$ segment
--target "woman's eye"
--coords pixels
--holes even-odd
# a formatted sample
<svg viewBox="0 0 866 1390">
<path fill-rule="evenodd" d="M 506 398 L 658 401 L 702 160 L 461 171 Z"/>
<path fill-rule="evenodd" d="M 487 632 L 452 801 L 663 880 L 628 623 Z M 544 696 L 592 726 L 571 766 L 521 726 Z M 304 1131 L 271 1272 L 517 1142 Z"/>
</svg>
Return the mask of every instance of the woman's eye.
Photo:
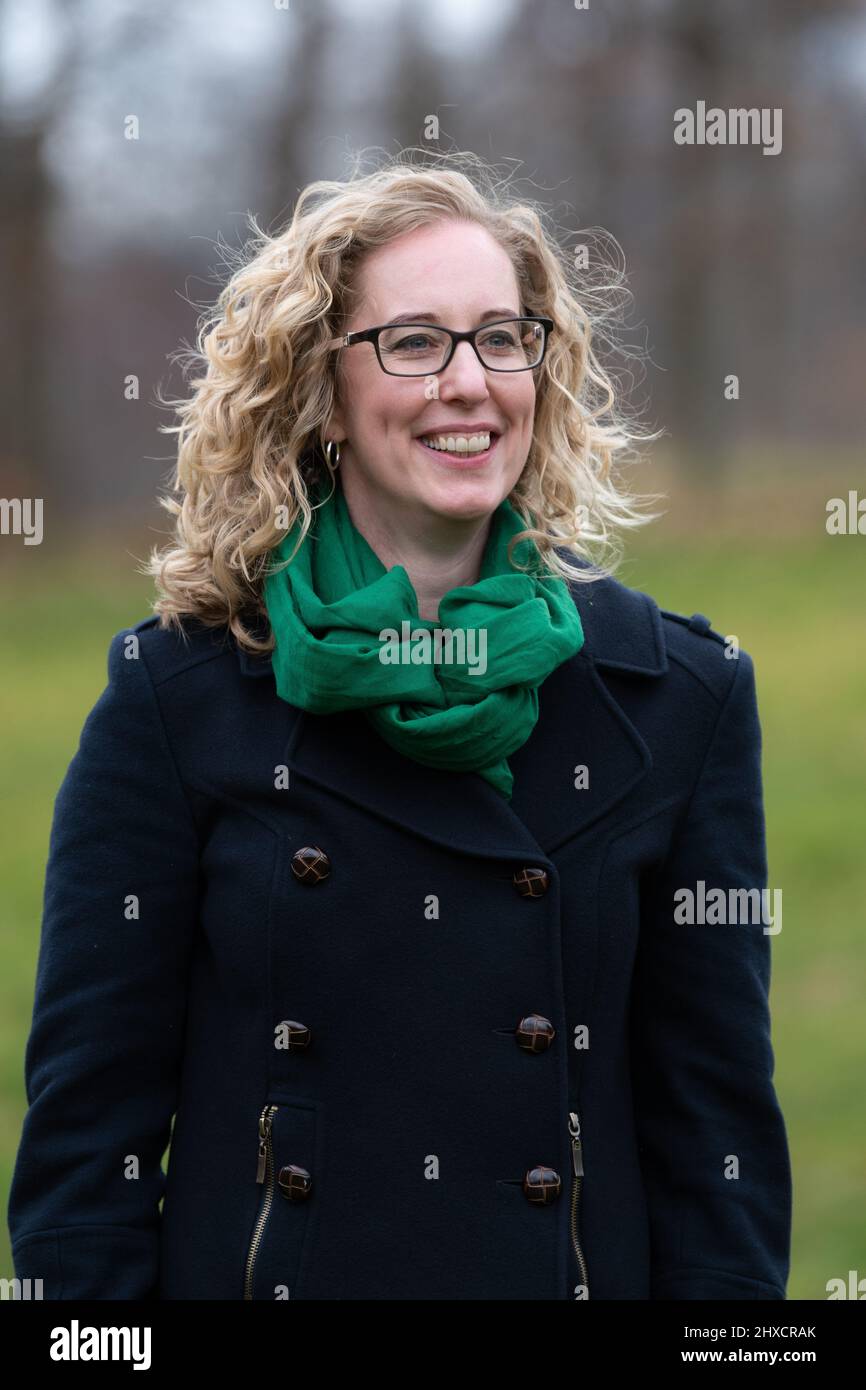
<svg viewBox="0 0 866 1390">
<path fill-rule="evenodd" d="M 393 346 L 392 350 L 418 350 L 430 346 L 431 342 L 430 338 L 426 335 L 422 334 L 415 334 L 401 340 Z"/>
<path fill-rule="evenodd" d="M 512 335 L 505 331 L 500 331 L 487 335 L 484 340 L 485 345 L 495 348 L 510 348 L 516 346 L 516 340 Z"/>
</svg>

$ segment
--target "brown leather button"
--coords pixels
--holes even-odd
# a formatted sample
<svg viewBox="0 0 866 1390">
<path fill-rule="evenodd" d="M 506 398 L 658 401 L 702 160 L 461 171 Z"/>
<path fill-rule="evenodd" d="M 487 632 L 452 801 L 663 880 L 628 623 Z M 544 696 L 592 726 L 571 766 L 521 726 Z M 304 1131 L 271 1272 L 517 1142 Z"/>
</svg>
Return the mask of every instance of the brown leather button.
<svg viewBox="0 0 866 1390">
<path fill-rule="evenodd" d="M 523 1180 L 523 1193 L 532 1204 L 547 1205 L 558 1199 L 561 1191 L 561 1180 L 559 1174 L 551 1168 L 544 1166 L 539 1166 L 527 1171 Z"/>
<path fill-rule="evenodd" d="M 315 885 L 326 879 L 330 872 L 330 861 L 327 855 L 319 848 L 315 846 L 307 846 L 298 850 L 293 854 L 291 864 L 293 874 L 301 882 Z"/>
<path fill-rule="evenodd" d="M 547 872 L 543 868 L 528 866 L 514 871 L 513 881 L 517 890 L 522 896 L 532 898 L 540 897 L 547 892 L 549 881 Z"/>
<path fill-rule="evenodd" d="M 519 1047 L 531 1053 L 538 1053 L 546 1051 L 552 1044 L 555 1037 L 555 1030 L 551 1022 L 543 1016 L 532 1014 L 521 1019 L 515 1031 L 515 1039 Z"/>
<path fill-rule="evenodd" d="M 311 1030 L 300 1022 L 288 1020 L 284 1025 L 287 1031 L 286 1050 L 290 1051 L 300 1051 L 309 1047 L 311 1040 Z"/>
<path fill-rule="evenodd" d="M 310 1197 L 312 1188 L 312 1179 L 310 1173 L 303 1168 L 295 1165 L 286 1165 L 279 1170 L 277 1181 L 281 1192 L 289 1201 L 305 1201 Z"/>
</svg>

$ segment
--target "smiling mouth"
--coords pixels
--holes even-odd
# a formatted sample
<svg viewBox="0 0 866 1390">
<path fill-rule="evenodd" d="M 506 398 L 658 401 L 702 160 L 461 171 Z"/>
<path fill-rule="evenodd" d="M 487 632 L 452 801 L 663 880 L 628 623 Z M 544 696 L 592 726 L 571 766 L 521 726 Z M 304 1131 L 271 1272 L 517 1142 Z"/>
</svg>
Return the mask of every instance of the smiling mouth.
<svg viewBox="0 0 866 1390">
<path fill-rule="evenodd" d="M 419 436 L 417 442 L 426 449 L 444 459 L 460 461 L 482 460 L 491 453 L 500 436 L 496 431 L 480 431 L 472 434 L 440 434 Z"/>
</svg>

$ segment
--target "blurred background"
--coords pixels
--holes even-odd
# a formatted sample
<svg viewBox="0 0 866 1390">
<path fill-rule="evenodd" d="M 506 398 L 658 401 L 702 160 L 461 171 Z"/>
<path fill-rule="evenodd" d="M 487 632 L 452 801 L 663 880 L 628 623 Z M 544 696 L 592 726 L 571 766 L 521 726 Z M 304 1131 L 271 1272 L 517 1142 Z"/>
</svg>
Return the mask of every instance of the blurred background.
<svg viewBox="0 0 866 1390">
<path fill-rule="evenodd" d="M 223 277 L 221 249 L 245 240 L 248 210 L 271 233 L 282 227 L 307 181 L 342 177 L 357 150 L 473 150 L 516 180 L 517 189 L 549 206 L 569 255 L 584 228 L 603 227 L 621 247 L 631 299 L 620 340 L 630 352 L 605 358 L 646 427 L 665 431 L 628 475 L 635 491 L 665 493 L 662 519 L 630 537 L 619 577 L 671 609 L 703 613 L 754 656 L 762 723 L 771 889 L 783 889 L 784 929 L 773 940 L 772 1010 L 777 1089 L 788 1126 L 794 1171 L 795 1225 L 789 1299 L 824 1299 L 829 1278 L 866 1277 L 866 1147 L 863 902 L 866 897 L 866 514 L 857 533 L 856 502 L 866 498 L 863 452 L 866 355 L 866 11 L 859 0 L 590 0 L 405 0 L 148 0 L 0 0 L 0 402 L 0 499 L 43 498 L 43 540 L 32 546 L 0 512 L 2 779 L 0 786 L 0 1190 L 5 1205 L 26 1104 L 23 1071 L 39 942 L 42 888 L 53 802 L 86 716 L 105 684 L 110 635 L 147 615 L 154 592 L 137 569 L 171 522 L 155 498 L 172 483 L 171 416 L 155 397 L 185 394 L 180 367 L 168 355 L 194 341 L 198 311 L 215 297 Z M 674 112 L 706 107 L 776 109 L 776 154 L 757 144 L 677 144 Z M 827 530 L 832 498 L 853 509 L 849 535 Z M 0 1275 L 13 1275 L 5 1221 L 0 1236 Z"/>
</svg>

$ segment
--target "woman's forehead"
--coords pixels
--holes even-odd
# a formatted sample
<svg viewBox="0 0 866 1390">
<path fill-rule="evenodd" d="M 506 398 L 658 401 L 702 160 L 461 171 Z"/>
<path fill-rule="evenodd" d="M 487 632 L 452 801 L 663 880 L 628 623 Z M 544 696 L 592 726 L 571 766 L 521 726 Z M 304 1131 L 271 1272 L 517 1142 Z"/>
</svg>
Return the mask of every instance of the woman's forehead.
<svg viewBox="0 0 866 1390">
<path fill-rule="evenodd" d="M 516 274 L 507 254 L 481 226 L 459 224 L 415 229 L 368 254 L 359 265 L 352 302 L 354 310 L 375 316 L 379 322 L 411 317 L 417 321 L 441 321 L 454 326 L 454 313 L 468 315 L 477 323 L 483 315 L 500 317 L 520 313 Z"/>
</svg>

